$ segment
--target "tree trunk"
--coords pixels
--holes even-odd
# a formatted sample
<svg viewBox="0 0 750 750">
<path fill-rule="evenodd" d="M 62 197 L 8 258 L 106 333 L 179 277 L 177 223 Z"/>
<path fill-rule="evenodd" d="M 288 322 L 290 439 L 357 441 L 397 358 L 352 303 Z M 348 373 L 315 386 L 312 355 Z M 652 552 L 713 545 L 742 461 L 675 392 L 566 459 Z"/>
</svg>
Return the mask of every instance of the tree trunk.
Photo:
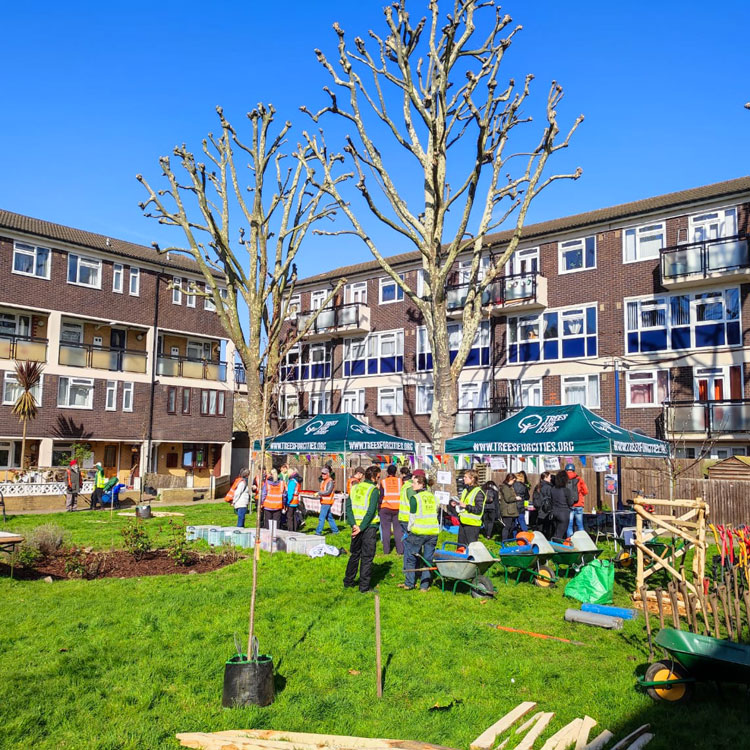
<svg viewBox="0 0 750 750">
<path fill-rule="evenodd" d="M 430 419 L 431 435 L 434 453 L 440 453 L 444 451 L 445 441 L 454 435 L 457 404 L 457 388 L 451 376 L 449 344 L 447 336 L 436 336 L 433 348 L 433 406 Z"/>
<path fill-rule="evenodd" d="M 26 444 L 27 428 L 28 419 L 24 417 L 23 422 L 22 445 L 20 463 L 20 468 L 23 472 L 24 469 Z"/>
</svg>

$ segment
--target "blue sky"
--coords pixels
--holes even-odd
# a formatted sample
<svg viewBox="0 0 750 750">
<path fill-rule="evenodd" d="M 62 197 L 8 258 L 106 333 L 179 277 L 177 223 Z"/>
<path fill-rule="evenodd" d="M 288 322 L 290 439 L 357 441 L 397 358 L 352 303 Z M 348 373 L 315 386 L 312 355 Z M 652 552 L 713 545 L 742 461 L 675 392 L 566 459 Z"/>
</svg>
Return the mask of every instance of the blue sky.
<svg viewBox="0 0 750 750">
<path fill-rule="evenodd" d="M 3 114 L 0 120 L 0 154 L 4 169 L 0 189 L 1 208 L 146 244 L 170 239 L 163 229 L 142 216 L 137 204 L 144 196 L 135 173 L 158 179 L 157 158 L 182 141 L 199 149 L 201 138 L 216 126 L 215 106 L 221 103 L 236 125 L 256 102 L 273 102 L 282 117 L 308 128 L 298 105 L 322 106 L 326 75 L 313 56 L 315 46 L 332 52 L 335 40 L 330 24 L 337 20 L 352 35 L 383 29 L 381 2 L 372 0 L 268 3 L 255 1 L 64 3 L 6 3 L 0 16 L 3 33 Z M 536 74 L 535 102 L 542 102 L 551 79 L 560 81 L 567 91 L 560 120 L 571 121 L 581 112 L 587 117 L 559 166 L 564 169 L 580 165 L 585 173 L 578 182 L 558 184 L 537 203 L 529 219 L 541 220 L 739 176 L 750 172 L 745 151 L 750 131 L 748 53 L 739 30 L 750 28 L 750 3 L 734 0 L 711 4 L 665 0 L 655 2 L 605 3 L 588 1 L 518 0 L 503 6 L 525 28 L 514 43 L 508 62 L 509 75 Z M 313 238 L 299 257 L 302 275 L 371 257 L 357 241 Z M 412 249 L 384 234 L 378 236 L 386 253 Z M 411 1 L 412 15 L 420 14 L 424 1 Z"/>
</svg>

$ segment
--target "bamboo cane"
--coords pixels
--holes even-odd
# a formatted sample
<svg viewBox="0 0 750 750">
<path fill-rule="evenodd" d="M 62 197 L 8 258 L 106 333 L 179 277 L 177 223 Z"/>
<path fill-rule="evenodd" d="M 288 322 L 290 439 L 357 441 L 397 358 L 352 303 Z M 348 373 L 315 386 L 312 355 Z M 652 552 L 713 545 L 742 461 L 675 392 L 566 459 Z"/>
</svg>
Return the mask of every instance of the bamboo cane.
<svg viewBox="0 0 750 750">
<path fill-rule="evenodd" d="M 650 624 L 650 619 L 647 601 L 647 588 L 644 584 L 640 589 L 641 600 L 643 605 L 643 609 L 646 627 L 649 650 L 649 661 L 653 663 L 654 656 L 651 627 Z"/>
<path fill-rule="evenodd" d="M 382 678 L 381 655 L 381 634 L 380 611 L 380 602 L 379 595 L 375 594 L 374 598 L 375 612 L 375 634 L 376 656 L 376 683 L 377 697 L 382 698 Z"/>
<path fill-rule="evenodd" d="M 664 629 L 664 614 L 663 603 L 662 598 L 664 593 L 662 588 L 658 587 L 655 591 L 658 610 L 660 629 Z"/>
<path fill-rule="evenodd" d="M 672 613 L 673 627 L 678 630 L 681 629 L 676 588 L 674 582 L 670 581 L 668 585 L 668 594 L 672 609 Z"/>
</svg>

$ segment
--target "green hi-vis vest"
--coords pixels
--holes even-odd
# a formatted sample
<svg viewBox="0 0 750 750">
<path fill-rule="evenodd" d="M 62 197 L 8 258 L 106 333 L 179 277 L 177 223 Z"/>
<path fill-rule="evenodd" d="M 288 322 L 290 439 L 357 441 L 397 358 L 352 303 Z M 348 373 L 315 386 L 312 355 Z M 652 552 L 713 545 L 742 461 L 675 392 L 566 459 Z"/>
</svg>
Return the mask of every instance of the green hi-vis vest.
<svg viewBox="0 0 750 750">
<path fill-rule="evenodd" d="M 103 489 L 107 483 L 107 479 L 104 470 L 97 470 L 95 477 L 95 487 L 98 489 Z"/>
<path fill-rule="evenodd" d="M 412 487 L 412 480 L 408 480 L 403 483 L 400 495 L 400 500 L 398 518 L 398 522 L 408 523 L 410 518 L 410 503 L 406 492 Z"/>
<path fill-rule="evenodd" d="M 416 494 L 417 504 L 417 512 L 409 515 L 408 529 L 410 532 L 418 535 L 439 535 L 439 529 L 437 511 L 438 504 L 434 495 L 426 489 Z"/>
<path fill-rule="evenodd" d="M 468 526 L 481 526 L 484 509 L 484 502 L 478 515 L 464 509 L 459 510 L 459 519 L 462 524 Z M 460 501 L 463 504 L 474 504 L 473 501 L 476 496 L 482 489 L 478 486 L 474 486 L 470 491 L 466 489 L 463 490 Z M 486 503 L 486 494 L 485 501 Z"/>
<path fill-rule="evenodd" d="M 362 481 L 353 486 L 350 497 L 351 501 L 352 512 L 354 516 L 356 525 L 361 524 L 368 510 L 372 493 L 377 491 L 377 487 L 367 482 Z M 375 524 L 379 522 L 378 514 L 376 513 L 371 524 Z"/>
</svg>

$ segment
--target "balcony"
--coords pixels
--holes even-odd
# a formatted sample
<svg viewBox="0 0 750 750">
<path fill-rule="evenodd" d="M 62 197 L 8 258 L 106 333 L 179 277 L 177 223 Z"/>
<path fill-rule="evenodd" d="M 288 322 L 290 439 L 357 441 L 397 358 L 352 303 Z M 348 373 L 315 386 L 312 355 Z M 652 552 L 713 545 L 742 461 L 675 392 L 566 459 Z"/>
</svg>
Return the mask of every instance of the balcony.
<svg viewBox="0 0 750 750">
<path fill-rule="evenodd" d="M 503 314 L 510 309 L 515 310 L 527 310 L 542 309 L 547 307 L 547 279 L 541 273 L 521 273 L 501 277 L 492 282 L 482 294 L 482 306 L 489 308 L 490 313 L 494 315 Z M 447 285 L 446 292 L 447 305 L 449 313 L 452 317 L 458 317 L 465 305 L 470 286 L 469 284 Z"/>
<path fill-rule="evenodd" d="M 693 435 L 714 437 L 723 435 L 742 434 L 750 433 L 750 399 L 734 399 L 704 402 L 690 401 L 674 401 L 665 403 L 666 430 L 670 438 L 689 437 Z"/>
<path fill-rule="evenodd" d="M 147 370 L 147 351 L 121 349 L 68 342 L 60 342 L 59 365 L 107 370 L 113 372 L 125 372 L 145 374 Z"/>
<path fill-rule="evenodd" d="M 48 340 L 44 338 L 33 337 L 29 336 L 6 334 L 0 334 L 0 359 L 25 360 L 42 362 L 46 362 Z"/>
<path fill-rule="evenodd" d="M 200 360 L 179 356 L 170 356 L 160 355 L 157 361 L 157 375 L 168 377 L 180 377 L 225 382 L 227 378 L 227 363 L 223 361 Z"/>
<path fill-rule="evenodd" d="M 370 307 L 362 303 L 351 303 L 323 309 L 322 311 L 314 310 L 303 311 L 297 314 L 297 330 L 302 331 L 314 314 L 319 314 L 305 335 L 305 340 L 316 340 L 329 338 L 333 333 L 343 333 L 357 335 L 363 335 L 369 333 L 371 329 Z"/>
<path fill-rule="evenodd" d="M 708 282 L 723 283 L 750 280 L 750 253 L 748 247 L 748 238 L 738 235 L 731 237 L 679 245 L 662 249 L 660 256 L 661 285 L 667 288 L 685 288 L 703 286 Z"/>
</svg>

